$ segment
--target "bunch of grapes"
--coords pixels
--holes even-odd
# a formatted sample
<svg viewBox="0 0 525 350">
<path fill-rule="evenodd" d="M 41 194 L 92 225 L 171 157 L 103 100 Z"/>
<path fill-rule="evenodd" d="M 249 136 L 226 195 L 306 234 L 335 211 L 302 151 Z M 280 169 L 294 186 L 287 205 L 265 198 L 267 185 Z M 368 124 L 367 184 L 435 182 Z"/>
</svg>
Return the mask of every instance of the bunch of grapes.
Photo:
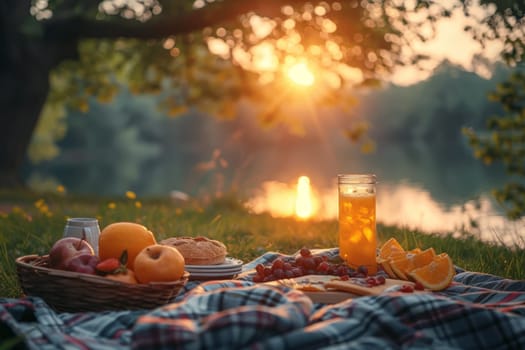
<svg viewBox="0 0 525 350">
<path fill-rule="evenodd" d="M 255 282 L 267 282 L 285 278 L 291 278 L 314 274 L 321 275 L 332 275 L 339 276 L 343 279 L 347 279 L 351 277 L 357 277 L 364 278 L 368 276 L 368 270 L 365 266 L 361 266 L 357 269 L 353 269 L 342 263 L 329 262 L 328 256 L 324 255 L 313 256 L 311 252 L 308 248 L 302 248 L 299 253 L 295 258 L 291 257 L 278 258 L 271 263 L 273 264 L 266 266 L 260 263 L 256 267 L 256 273 L 252 280 Z"/>
</svg>

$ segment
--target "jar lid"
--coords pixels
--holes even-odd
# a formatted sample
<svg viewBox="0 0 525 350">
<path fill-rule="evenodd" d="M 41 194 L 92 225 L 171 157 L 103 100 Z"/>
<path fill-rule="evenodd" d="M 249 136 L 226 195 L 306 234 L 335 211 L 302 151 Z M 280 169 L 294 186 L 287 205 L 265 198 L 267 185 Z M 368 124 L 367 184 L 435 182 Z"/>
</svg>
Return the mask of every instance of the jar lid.
<svg viewBox="0 0 525 350">
<path fill-rule="evenodd" d="M 368 173 L 370 174 L 340 174 L 336 177 L 338 177 L 338 183 L 343 184 L 375 184 L 376 182 L 376 175 L 374 174 Z"/>
</svg>

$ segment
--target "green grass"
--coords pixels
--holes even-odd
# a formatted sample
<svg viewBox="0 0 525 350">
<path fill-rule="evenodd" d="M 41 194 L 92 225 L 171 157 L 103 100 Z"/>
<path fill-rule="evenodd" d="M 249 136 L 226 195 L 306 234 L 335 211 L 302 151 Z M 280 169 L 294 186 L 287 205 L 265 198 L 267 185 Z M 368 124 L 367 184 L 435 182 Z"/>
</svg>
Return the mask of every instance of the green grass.
<svg viewBox="0 0 525 350">
<path fill-rule="evenodd" d="M 324 221 L 298 221 L 292 218 L 273 218 L 268 215 L 254 215 L 245 209 L 238 197 L 230 196 L 210 202 L 193 202 L 178 203 L 165 199 L 150 199 L 83 197 L 58 194 L 40 194 L 9 192 L 0 194 L 0 297 L 19 297 L 21 293 L 15 272 L 15 257 L 32 254 L 46 254 L 54 242 L 62 236 L 64 226 L 68 217 L 97 217 L 101 228 L 115 221 L 131 221 L 143 224 L 155 233 L 157 240 L 170 236 L 191 235 L 203 235 L 223 241 L 227 245 L 229 254 L 247 262 L 267 251 L 276 251 L 288 254 L 293 253 L 304 246 L 311 248 L 337 247 L 337 224 L 336 220 Z M 489 273 L 521 280 L 525 275 L 525 255 L 523 249 L 505 247 L 483 243 L 469 234 L 458 240 L 450 235 L 431 235 L 400 228 L 378 226 L 379 241 L 383 242 L 394 236 L 406 249 L 434 247 L 437 253 L 446 252 L 451 256 L 455 264 L 469 270 Z"/>
</svg>

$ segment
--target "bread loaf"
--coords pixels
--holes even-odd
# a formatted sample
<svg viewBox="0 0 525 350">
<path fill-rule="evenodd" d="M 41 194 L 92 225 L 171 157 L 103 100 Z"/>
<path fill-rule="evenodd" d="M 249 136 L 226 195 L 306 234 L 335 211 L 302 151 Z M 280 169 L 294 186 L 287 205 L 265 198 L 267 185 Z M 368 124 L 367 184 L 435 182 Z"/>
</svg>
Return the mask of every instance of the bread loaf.
<svg viewBox="0 0 525 350">
<path fill-rule="evenodd" d="M 183 256 L 185 260 L 185 264 L 192 265 L 215 265 L 224 263 L 227 253 L 226 245 L 219 241 L 210 239 L 202 236 L 196 237 L 171 237 L 160 241 L 160 244 L 168 245 L 176 248 Z"/>
</svg>

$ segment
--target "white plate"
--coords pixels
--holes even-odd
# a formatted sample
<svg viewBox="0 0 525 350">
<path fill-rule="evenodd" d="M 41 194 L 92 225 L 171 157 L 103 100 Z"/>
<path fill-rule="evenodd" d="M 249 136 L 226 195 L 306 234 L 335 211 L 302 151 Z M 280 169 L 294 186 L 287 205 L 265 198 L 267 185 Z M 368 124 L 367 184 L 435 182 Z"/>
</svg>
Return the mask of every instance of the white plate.
<svg viewBox="0 0 525 350">
<path fill-rule="evenodd" d="M 190 272 L 190 275 L 196 277 L 205 277 L 224 276 L 231 276 L 239 274 L 242 271 L 240 270 L 236 271 L 228 272 L 208 272 L 210 273 L 204 272 Z"/>
<path fill-rule="evenodd" d="M 191 273 L 204 274 L 218 274 L 233 273 L 237 273 L 242 271 L 242 266 L 232 268 L 224 269 L 207 270 L 203 269 L 193 269 L 186 267 L 185 271 L 186 270 Z"/>
<path fill-rule="evenodd" d="M 185 266 L 186 270 L 190 271 L 198 272 L 202 271 L 209 272 L 214 271 L 212 272 L 222 271 L 222 272 L 242 269 L 243 261 L 241 260 L 229 257 L 226 257 L 225 262 L 221 264 L 211 265 L 190 265 L 186 264 Z"/>
<path fill-rule="evenodd" d="M 228 274 L 208 275 L 195 275 L 192 273 L 190 273 L 189 280 L 206 281 L 214 280 L 218 280 L 233 279 L 238 274 Z"/>
</svg>

